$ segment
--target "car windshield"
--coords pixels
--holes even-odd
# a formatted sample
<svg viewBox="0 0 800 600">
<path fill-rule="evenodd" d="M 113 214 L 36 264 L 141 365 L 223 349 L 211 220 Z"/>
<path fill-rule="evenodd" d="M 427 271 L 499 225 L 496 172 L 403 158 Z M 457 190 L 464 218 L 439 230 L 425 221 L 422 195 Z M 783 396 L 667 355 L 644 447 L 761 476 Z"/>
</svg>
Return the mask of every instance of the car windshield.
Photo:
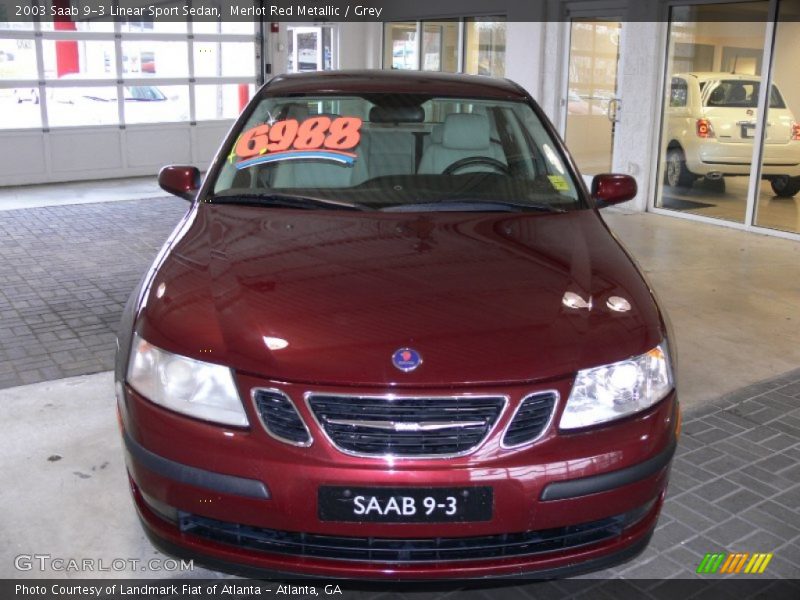
<svg viewBox="0 0 800 600">
<path fill-rule="evenodd" d="M 704 94 L 704 105 L 708 107 L 741 108 L 757 108 L 760 84 L 758 81 L 738 80 L 722 80 L 709 82 L 701 87 Z M 780 109 L 785 107 L 783 100 L 774 84 L 771 89 L 770 102 L 770 108 Z"/>
<path fill-rule="evenodd" d="M 346 206 L 377 210 L 531 210 L 557 212 L 587 207 L 561 151 L 527 102 L 393 93 L 358 96 L 311 96 L 265 97 L 255 108 L 227 153 L 213 184 L 211 202 L 222 202 L 245 198 L 251 203 L 279 197 L 285 205 L 288 197 L 317 202 L 322 209 Z"/>
</svg>

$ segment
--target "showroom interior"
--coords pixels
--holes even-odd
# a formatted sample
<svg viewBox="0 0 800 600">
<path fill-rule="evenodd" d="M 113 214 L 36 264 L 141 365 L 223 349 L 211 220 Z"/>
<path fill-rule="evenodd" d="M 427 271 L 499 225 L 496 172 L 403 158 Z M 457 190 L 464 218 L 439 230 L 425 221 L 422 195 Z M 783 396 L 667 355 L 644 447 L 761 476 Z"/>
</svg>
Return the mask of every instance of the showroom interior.
<svg viewBox="0 0 800 600">
<path fill-rule="evenodd" d="M 10 408 L 9 435 L 0 444 L 5 472 L 45 491 L 30 503 L 19 503 L 10 489 L 0 490 L 0 529 L 53 507 L 53 497 L 69 497 L 1 551 L 0 577 L 16 577 L 11 557 L 34 548 L 59 519 L 86 533 L 52 535 L 53 555 L 151 556 L 154 552 L 138 526 L 126 495 L 111 376 L 119 316 L 127 297 L 189 205 L 157 188 L 156 173 L 167 164 L 208 166 L 237 116 L 262 85 L 280 74 L 347 69 L 378 69 L 459 73 L 512 79 L 537 101 L 562 136 L 586 182 L 602 172 L 625 173 L 637 179 L 638 193 L 632 201 L 602 212 L 608 224 L 639 265 L 670 314 L 677 334 L 684 427 L 663 514 L 650 547 L 633 561 L 588 577 L 642 579 L 641 589 L 654 590 L 662 579 L 697 577 L 697 564 L 708 551 L 774 552 L 767 577 L 800 579 L 800 196 L 776 192 L 800 174 L 800 163 L 780 148 L 800 143 L 800 1 L 551 0 L 524 6 L 512 0 L 492 2 L 429 3 L 408 14 L 395 5 L 387 18 L 371 21 L 154 21 L 0 22 L 0 257 L 0 401 Z M 713 167 L 708 175 L 688 174 L 684 135 L 697 142 L 720 83 L 743 89 L 730 130 L 737 153 L 735 174 Z M 29 445 L 38 422 L 53 431 Z M 719 142 L 728 132 L 718 126 L 702 133 Z M 101 518 L 85 526 L 87 512 Z"/>
</svg>

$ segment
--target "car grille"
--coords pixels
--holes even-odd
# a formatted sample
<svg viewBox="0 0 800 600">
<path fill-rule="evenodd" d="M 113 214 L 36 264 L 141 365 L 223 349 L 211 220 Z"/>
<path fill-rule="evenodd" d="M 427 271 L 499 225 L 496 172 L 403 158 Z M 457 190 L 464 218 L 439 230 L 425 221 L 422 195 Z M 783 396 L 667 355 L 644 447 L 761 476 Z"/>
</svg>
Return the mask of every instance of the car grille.
<svg viewBox="0 0 800 600">
<path fill-rule="evenodd" d="M 187 513 L 179 513 L 179 527 L 182 532 L 247 549 L 276 554 L 355 561 L 384 562 L 394 564 L 511 557 L 567 550 L 616 538 L 628 527 L 643 518 L 653 506 L 651 502 L 631 512 L 586 523 L 536 531 L 471 537 L 389 538 L 336 536 L 274 530 L 221 521 Z"/>
<path fill-rule="evenodd" d="M 256 390 L 254 396 L 256 408 L 263 425 L 269 434 L 283 442 L 303 446 L 309 445 L 312 439 L 306 427 L 289 398 L 284 394 L 276 390 Z"/>
<path fill-rule="evenodd" d="M 486 437 L 499 416 L 505 404 L 505 398 L 501 396 L 435 397 L 349 396 L 313 394 L 308 397 L 308 404 L 318 422 L 335 446 L 347 453 L 369 456 L 426 457 L 444 457 L 465 454 L 472 450 Z"/>
<path fill-rule="evenodd" d="M 533 441 L 543 433 L 549 421 L 556 403 L 557 397 L 555 392 L 546 392 L 531 395 L 525 398 L 522 402 L 506 432 L 503 439 L 503 444 L 508 447 L 520 445 Z"/>
</svg>

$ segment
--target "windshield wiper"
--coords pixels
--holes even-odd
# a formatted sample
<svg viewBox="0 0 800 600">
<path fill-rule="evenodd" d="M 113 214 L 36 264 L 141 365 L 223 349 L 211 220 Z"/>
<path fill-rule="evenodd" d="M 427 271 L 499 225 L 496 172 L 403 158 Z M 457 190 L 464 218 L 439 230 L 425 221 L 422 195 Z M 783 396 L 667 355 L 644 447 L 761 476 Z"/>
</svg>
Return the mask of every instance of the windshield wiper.
<svg viewBox="0 0 800 600">
<path fill-rule="evenodd" d="M 559 213 L 567 212 L 565 210 L 552 205 L 541 203 L 517 203 L 502 201 L 443 200 L 422 203 L 402 204 L 381 209 L 385 212 L 455 212 L 459 211 L 468 212 L 524 212 L 528 210 L 540 212 Z"/>
<path fill-rule="evenodd" d="M 363 205 L 328 199 L 301 195 L 271 193 L 267 194 L 235 193 L 223 193 L 210 197 L 211 202 L 217 204 L 234 204 L 252 206 L 263 206 L 312 210 L 321 208 L 326 209 L 353 210 L 361 211 L 369 209 Z"/>
</svg>

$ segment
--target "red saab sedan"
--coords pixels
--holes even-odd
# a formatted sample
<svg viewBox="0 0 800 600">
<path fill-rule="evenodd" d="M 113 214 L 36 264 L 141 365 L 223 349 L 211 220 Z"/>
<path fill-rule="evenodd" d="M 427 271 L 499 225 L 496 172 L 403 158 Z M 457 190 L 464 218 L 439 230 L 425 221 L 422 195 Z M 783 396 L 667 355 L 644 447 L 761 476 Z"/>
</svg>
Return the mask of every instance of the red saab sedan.
<svg viewBox="0 0 800 600">
<path fill-rule="evenodd" d="M 520 575 L 555 577 L 619 563 L 643 550 L 653 531 L 663 502 L 680 422 L 673 376 L 675 343 L 649 286 L 597 212 L 601 206 L 632 199 L 637 184 L 625 175 L 599 175 L 588 191 L 551 124 L 528 94 L 512 82 L 481 77 L 383 72 L 334 72 L 275 77 L 259 91 L 232 129 L 202 183 L 195 167 L 167 166 L 158 177 L 163 188 L 193 203 L 128 303 L 121 326 L 116 374 L 117 398 L 133 498 L 147 533 L 162 548 L 227 570 L 300 573 L 327 577 L 417 579 Z"/>
</svg>

